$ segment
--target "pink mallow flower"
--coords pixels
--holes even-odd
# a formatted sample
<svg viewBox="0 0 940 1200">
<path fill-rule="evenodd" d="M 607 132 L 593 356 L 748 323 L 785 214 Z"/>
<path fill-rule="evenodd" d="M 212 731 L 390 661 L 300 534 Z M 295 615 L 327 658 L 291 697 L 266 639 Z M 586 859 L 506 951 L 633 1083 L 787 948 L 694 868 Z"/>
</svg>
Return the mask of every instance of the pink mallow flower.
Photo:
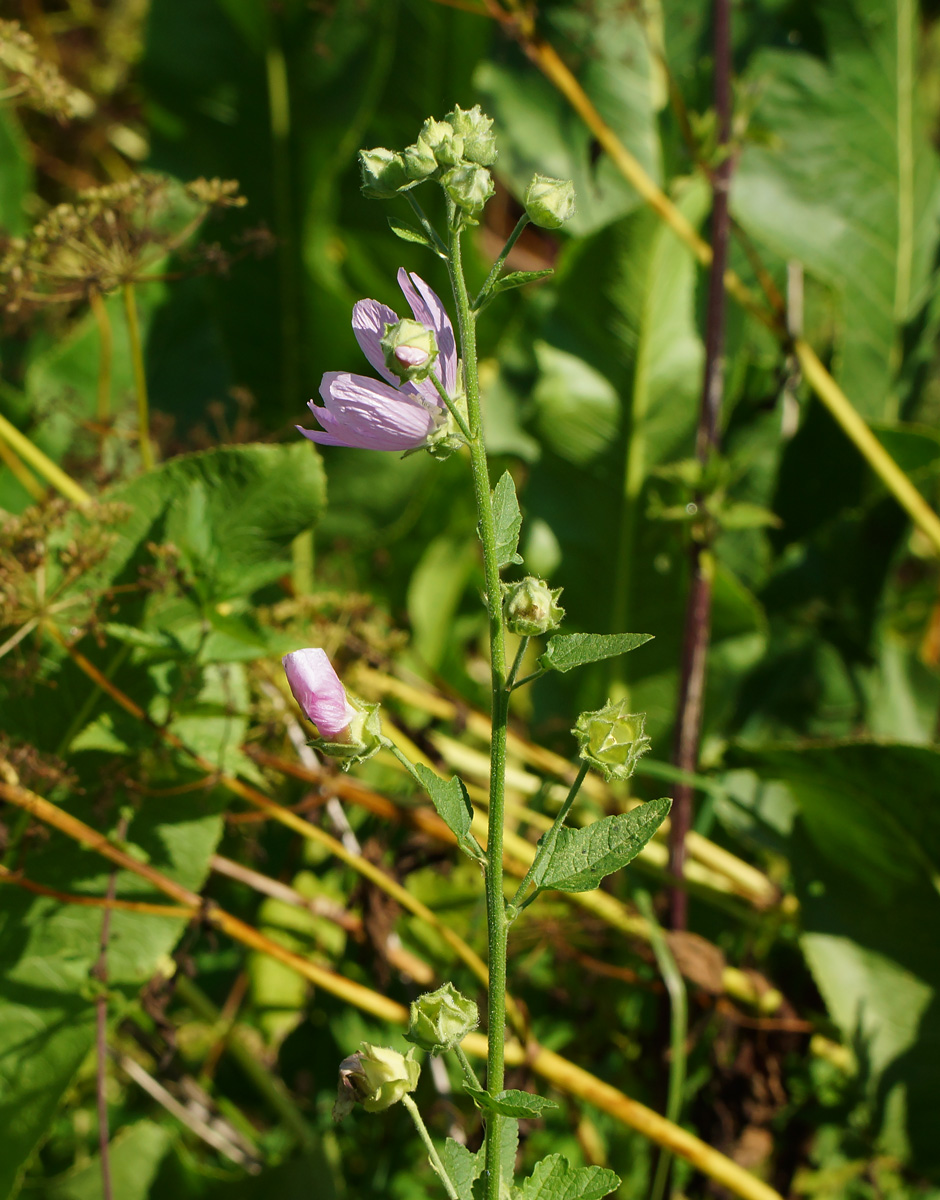
<svg viewBox="0 0 940 1200">
<path fill-rule="evenodd" d="M 308 405 L 324 430 L 309 430 L 297 427 L 304 436 L 320 444 L 377 450 L 404 451 L 420 448 L 448 414 L 431 379 L 402 382 L 386 366 L 381 341 L 386 325 L 398 323 L 399 318 L 391 308 L 368 298 L 355 304 L 352 319 L 354 333 L 363 353 L 384 381 L 345 372 L 325 372 L 319 391 L 326 406 Z M 420 277 L 401 268 L 397 279 L 416 321 L 434 332 L 439 355 L 434 368 L 447 396 L 455 396 L 458 362 L 453 328 L 440 299 Z"/>
<path fill-rule="evenodd" d="M 282 660 L 290 690 L 307 718 L 315 725 L 321 738 L 329 742 L 342 741 L 351 722 L 357 715 L 357 711 L 348 701 L 345 689 L 333 668 L 325 651 L 320 648 L 307 648 L 288 653 Z"/>
</svg>

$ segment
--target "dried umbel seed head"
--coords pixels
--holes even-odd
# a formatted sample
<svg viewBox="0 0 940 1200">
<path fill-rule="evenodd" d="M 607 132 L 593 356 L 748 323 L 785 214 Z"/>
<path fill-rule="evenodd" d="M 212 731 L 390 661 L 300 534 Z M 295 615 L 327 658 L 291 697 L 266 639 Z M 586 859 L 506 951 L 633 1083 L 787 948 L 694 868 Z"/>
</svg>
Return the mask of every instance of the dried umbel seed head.
<svg viewBox="0 0 940 1200">
<path fill-rule="evenodd" d="M 528 187 L 524 203 L 527 215 L 533 223 L 543 228 L 554 229 L 558 228 L 573 217 L 575 212 L 575 195 L 573 183 L 569 180 L 561 180 L 535 174 Z"/>
<path fill-rule="evenodd" d="M 520 636 L 538 636 L 558 628 L 564 616 L 564 610 L 557 604 L 562 588 L 550 589 L 544 581 L 530 576 L 515 584 L 505 585 L 504 614 L 509 631 Z"/>
<path fill-rule="evenodd" d="M 431 1054 L 439 1055 L 456 1047 L 479 1024 L 479 1012 L 476 1004 L 463 995 L 448 981 L 434 992 L 424 994 L 411 1004 L 409 1029 L 405 1036 L 408 1040 Z"/>
<path fill-rule="evenodd" d="M 332 1111 L 333 1120 L 340 1121 L 358 1104 L 371 1113 L 383 1111 L 416 1089 L 420 1071 L 418 1063 L 413 1060 L 413 1049 L 404 1055 L 393 1049 L 362 1042 L 360 1051 L 344 1059 L 340 1065 L 337 1098 Z"/>
<path fill-rule="evenodd" d="M 581 714 L 572 732 L 580 744 L 580 757 L 601 772 L 606 780 L 626 779 L 631 776 L 641 755 L 649 749 L 650 739 L 644 735 L 645 714 L 628 713 L 625 700 L 608 704 L 600 710 Z"/>
</svg>

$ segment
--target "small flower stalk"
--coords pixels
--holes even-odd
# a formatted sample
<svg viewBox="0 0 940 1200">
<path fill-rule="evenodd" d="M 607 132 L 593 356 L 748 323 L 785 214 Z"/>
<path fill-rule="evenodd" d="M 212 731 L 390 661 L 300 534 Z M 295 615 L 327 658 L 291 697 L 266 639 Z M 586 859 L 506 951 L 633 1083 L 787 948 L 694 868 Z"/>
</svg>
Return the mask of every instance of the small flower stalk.
<svg viewBox="0 0 940 1200">
<path fill-rule="evenodd" d="M 476 1004 L 462 994 L 448 981 L 434 992 L 426 993 L 411 1004 L 409 1029 L 405 1036 L 408 1041 L 431 1054 L 439 1055 L 456 1048 L 479 1023 L 479 1012 Z"/>
<path fill-rule="evenodd" d="M 318 647 L 290 652 L 282 661 L 290 690 L 307 719 L 316 726 L 318 737 L 309 743 L 324 754 L 339 760 L 344 769 L 367 760 L 373 756 L 383 744 L 378 704 L 370 704 L 348 695 L 324 651 Z"/>
<path fill-rule="evenodd" d="M 557 629 L 564 617 L 564 610 L 557 602 L 563 588 L 551 589 L 544 580 L 530 576 L 519 582 L 504 586 L 504 613 L 507 629 L 514 634 L 528 637 L 541 635 Z"/>
<path fill-rule="evenodd" d="M 607 781 L 627 779 L 633 774 L 639 759 L 650 748 L 650 739 L 644 735 L 645 714 L 628 713 L 626 701 L 610 702 L 600 710 L 580 714 L 573 732 L 580 746 L 580 757 L 600 772 Z"/>
<path fill-rule="evenodd" d="M 404 1055 L 393 1049 L 362 1042 L 360 1051 L 343 1060 L 340 1065 L 337 1098 L 332 1111 L 334 1121 L 342 1121 L 358 1103 L 366 1112 L 375 1113 L 384 1111 L 416 1089 L 420 1073 L 419 1064 L 413 1060 L 413 1050 L 409 1049 Z"/>
</svg>

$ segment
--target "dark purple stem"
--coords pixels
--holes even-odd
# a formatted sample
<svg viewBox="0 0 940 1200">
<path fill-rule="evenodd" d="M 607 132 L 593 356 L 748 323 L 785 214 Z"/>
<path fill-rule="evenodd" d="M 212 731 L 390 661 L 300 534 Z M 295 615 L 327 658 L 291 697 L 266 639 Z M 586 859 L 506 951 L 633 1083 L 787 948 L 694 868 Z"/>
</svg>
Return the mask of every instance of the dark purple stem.
<svg viewBox="0 0 940 1200">
<path fill-rule="evenodd" d="M 100 990 L 96 1002 L 96 1083 L 99 1145 L 102 1183 L 102 1200 L 112 1200 L 112 1190 L 109 1151 L 109 1128 L 106 1091 L 108 1052 L 107 1047 L 107 1028 L 108 1000 L 106 991 L 108 974 L 107 955 L 112 913 L 112 907 L 106 907 L 103 914 L 99 945 L 99 955 L 91 974 L 99 982 Z M 116 893 L 116 870 L 111 872 L 106 893 L 109 901 L 114 901 Z M 117 837 L 122 841 L 126 834 L 128 822 L 123 816 L 118 824 Z"/>
<path fill-rule="evenodd" d="M 734 161 L 729 148 L 731 129 L 731 22 L 730 0 L 714 0 L 715 103 L 720 161 L 712 174 L 712 261 L 709 272 L 703 391 L 695 454 L 703 464 L 718 447 L 724 376 L 725 284 L 730 226 L 728 200 Z M 673 761 L 677 767 L 693 773 L 697 768 L 703 709 L 707 651 L 709 642 L 712 590 L 711 558 L 707 541 L 695 540 L 691 550 L 691 582 L 686 608 Z M 693 788 L 681 783 L 674 794 L 670 843 L 670 871 L 678 880 L 683 878 L 687 836 L 692 823 Z M 671 923 L 674 930 L 687 928 L 687 892 L 678 886 L 671 893 Z"/>
</svg>

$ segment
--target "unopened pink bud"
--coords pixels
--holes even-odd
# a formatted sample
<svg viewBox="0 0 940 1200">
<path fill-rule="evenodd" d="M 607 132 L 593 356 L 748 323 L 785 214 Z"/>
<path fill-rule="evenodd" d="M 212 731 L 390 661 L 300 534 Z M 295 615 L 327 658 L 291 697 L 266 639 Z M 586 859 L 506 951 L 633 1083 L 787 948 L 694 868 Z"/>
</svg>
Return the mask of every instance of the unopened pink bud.
<svg viewBox="0 0 940 1200">
<path fill-rule="evenodd" d="M 333 668 L 325 651 L 320 648 L 308 648 L 292 652 L 283 657 L 282 661 L 291 692 L 307 718 L 315 725 L 320 736 L 327 741 L 341 741 L 351 721 L 357 716 L 357 712 L 348 702 L 345 689 Z"/>
<path fill-rule="evenodd" d="M 428 360 L 430 356 L 428 352 L 418 347 L 413 346 L 401 345 L 395 349 L 394 355 L 398 362 L 408 369 L 423 366 Z"/>
</svg>

